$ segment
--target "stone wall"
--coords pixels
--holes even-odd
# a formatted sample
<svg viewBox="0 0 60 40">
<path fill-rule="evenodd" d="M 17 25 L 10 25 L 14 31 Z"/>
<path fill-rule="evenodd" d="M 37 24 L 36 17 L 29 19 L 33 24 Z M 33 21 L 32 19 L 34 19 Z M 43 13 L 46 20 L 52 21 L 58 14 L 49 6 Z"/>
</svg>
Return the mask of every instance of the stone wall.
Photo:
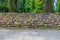
<svg viewBox="0 0 60 40">
<path fill-rule="evenodd" d="M 3 27 L 17 27 L 22 28 L 20 27 L 33 28 L 38 28 L 42 26 L 43 27 L 45 27 L 50 28 L 48 27 L 56 28 L 60 28 L 60 14 L 0 14 L 0 26 Z"/>
</svg>

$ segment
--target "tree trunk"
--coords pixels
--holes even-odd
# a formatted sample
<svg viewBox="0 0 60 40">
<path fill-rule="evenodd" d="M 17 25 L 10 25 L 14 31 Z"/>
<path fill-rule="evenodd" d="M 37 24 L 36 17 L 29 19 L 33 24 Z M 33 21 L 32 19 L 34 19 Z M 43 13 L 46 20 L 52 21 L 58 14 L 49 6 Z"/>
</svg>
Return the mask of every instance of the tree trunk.
<svg viewBox="0 0 60 40">
<path fill-rule="evenodd" d="M 53 13 L 54 12 L 54 8 L 52 7 L 54 7 L 54 3 L 53 0 L 45 0 L 45 10 L 44 8 L 45 13 Z"/>
<path fill-rule="evenodd" d="M 17 0 L 10 0 L 10 12 L 16 13 L 14 12 L 16 12 Z"/>
</svg>

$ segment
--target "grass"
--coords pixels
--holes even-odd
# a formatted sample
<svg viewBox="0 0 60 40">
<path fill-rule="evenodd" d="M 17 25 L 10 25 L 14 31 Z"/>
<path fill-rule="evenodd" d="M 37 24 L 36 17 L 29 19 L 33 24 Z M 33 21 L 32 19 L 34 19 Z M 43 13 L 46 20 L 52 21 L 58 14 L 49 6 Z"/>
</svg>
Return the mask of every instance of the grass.
<svg viewBox="0 0 60 40">
<path fill-rule="evenodd" d="M 32 28 L 20 27 L 22 28 L 16 27 L 10 27 L 6 28 L 0 27 L 0 29 L 4 29 L 15 30 L 31 30 L 29 29 L 38 30 L 51 30 L 49 29 L 54 30 L 60 30 L 60 27 L 55 27 L 45 26 L 41 26 L 37 28 Z"/>
</svg>

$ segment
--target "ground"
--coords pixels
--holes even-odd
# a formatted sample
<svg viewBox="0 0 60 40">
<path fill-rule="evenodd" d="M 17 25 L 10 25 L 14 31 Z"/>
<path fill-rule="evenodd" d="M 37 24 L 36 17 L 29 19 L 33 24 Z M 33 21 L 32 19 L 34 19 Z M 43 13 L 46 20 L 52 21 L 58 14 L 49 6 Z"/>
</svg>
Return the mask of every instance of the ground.
<svg viewBox="0 0 60 40">
<path fill-rule="evenodd" d="M 0 30 L 0 40 L 60 40 L 60 30 Z"/>
</svg>

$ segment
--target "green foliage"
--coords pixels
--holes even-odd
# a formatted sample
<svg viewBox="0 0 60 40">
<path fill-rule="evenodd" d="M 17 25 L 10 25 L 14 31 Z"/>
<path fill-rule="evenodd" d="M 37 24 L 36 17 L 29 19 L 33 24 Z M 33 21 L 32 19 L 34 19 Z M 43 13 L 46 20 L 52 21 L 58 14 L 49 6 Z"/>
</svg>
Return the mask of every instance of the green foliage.
<svg viewBox="0 0 60 40">
<path fill-rule="evenodd" d="M 17 12 L 22 13 L 36 13 L 43 12 L 43 6 L 44 2 L 41 0 L 17 0 Z"/>
<path fill-rule="evenodd" d="M 25 12 L 25 0 L 17 0 L 17 12 Z"/>
<path fill-rule="evenodd" d="M 44 5 L 45 5 L 45 1 L 44 0 L 18 0 L 16 1 L 17 2 L 17 8 L 16 9 L 17 12 L 19 12 L 19 13 L 41 13 L 41 12 L 44 12 L 46 7 Z M 0 12 L 9 12 L 11 7 L 10 5 L 10 2 L 11 0 L 0 0 Z M 57 12 L 60 12 L 60 0 L 57 0 L 56 10 Z M 50 0 L 49 3 L 54 3 Z M 14 2 L 14 1 L 13 2 Z M 51 2 L 50 1 L 51 1 Z M 48 8 L 48 7 L 47 7 Z M 52 7 L 51 7 L 52 8 Z M 53 8 L 54 9 L 54 8 Z M 51 10 L 52 10 L 52 9 Z M 54 11 L 54 10 L 53 10 Z"/>
<path fill-rule="evenodd" d="M 1 0 L 3 1 L 0 0 L 0 12 L 8 12 L 9 10 L 10 5 L 9 7 L 9 1 L 7 0 Z"/>
<path fill-rule="evenodd" d="M 43 12 L 43 6 L 44 2 L 40 0 L 17 0 L 17 12 L 28 13 L 36 13 Z"/>
<path fill-rule="evenodd" d="M 59 12 L 60 12 L 60 0 L 57 0 L 56 11 Z"/>
<path fill-rule="evenodd" d="M 43 12 L 43 7 L 44 3 L 43 0 L 17 0 L 17 6 L 16 11 L 20 13 L 38 13 Z M 0 11 L 1 13 L 3 9 L 3 12 L 9 12 L 10 8 L 10 1 L 12 0 L 0 0 Z M 13 0 L 13 2 L 14 2 L 14 1 Z"/>
<path fill-rule="evenodd" d="M 31 12 L 32 10 L 32 1 L 34 0 L 26 0 L 25 7 L 25 12 Z"/>
<path fill-rule="evenodd" d="M 35 3 L 34 2 L 35 6 L 34 12 L 38 13 L 43 12 L 43 7 L 44 3 L 43 0 L 36 0 L 34 1 Z"/>
</svg>

